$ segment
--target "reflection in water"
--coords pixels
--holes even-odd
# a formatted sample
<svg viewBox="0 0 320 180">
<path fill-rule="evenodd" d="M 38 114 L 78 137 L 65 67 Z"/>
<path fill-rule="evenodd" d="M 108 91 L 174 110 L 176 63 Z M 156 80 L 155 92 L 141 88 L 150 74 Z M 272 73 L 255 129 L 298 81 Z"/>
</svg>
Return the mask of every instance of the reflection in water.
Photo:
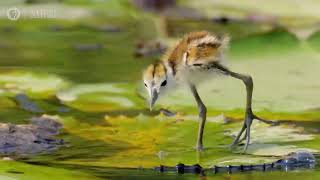
<svg viewBox="0 0 320 180">
<path fill-rule="evenodd" d="M 269 164 L 245 165 L 241 165 L 235 166 L 231 165 L 225 166 L 215 166 L 211 168 L 205 169 L 207 168 L 202 168 L 199 164 L 191 165 L 191 166 L 180 163 L 174 167 L 170 167 L 161 165 L 155 168 L 156 171 L 162 172 L 176 172 L 179 174 L 189 173 L 198 174 L 203 174 L 213 172 L 214 174 L 227 172 L 229 175 L 235 172 L 258 171 L 272 171 L 279 170 L 290 171 L 298 169 L 310 169 L 315 168 L 316 160 L 313 154 L 307 151 L 298 151 L 292 153 L 288 156 L 275 162 Z M 198 157 L 201 155 L 198 153 Z"/>
<path fill-rule="evenodd" d="M 160 173 L 150 168 L 122 168 L 100 167 L 96 166 L 76 165 L 68 164 L 38 163 L 33 162 L 29 164 L 40 166 L 56 167 L 73 170 L 80 170 L 91 174 L 97 177 L 104 178 L 122 178 L 126 177 L 126 179 L 173 179 L 182 178 L 193 179 L 197 179 L 204 176 L 209 179 L 213 178 L 216 179 L 237 179 L 241 180 L 250 178 L 251 179 L 265 179 L 263 178 L 272 179 L 272 178 L 279 179 L 285 177 L 289 179 L 297 180 L 302 178 L 307 179 L 318 179 L 317 173 L 320 168 L 313 163 L 313 166 L 296 168 L 294 171 L 296 173 L 287 173 L 286 169 L 282 169 L 283 171 L 277 168 L 271 169 L 267 171 L 256 171 L 245 171 L 231 174 L 228 174 L 228 171 L 223 171 L 226 173 L 219 173 L 215 174 L 212 168 L 207 170 L 205 174 L 203 172 L 199 173 L 199 165 L 191 166 L 185 166 L 185 170 L 183 175 L 176 173 L 177 167 L 170 167 L 171 171 L 163 173 Z M 295 152 L 292 157 L 305 161 L 312 162 L 311 157 L 315 157 L 313 155 L 307 152 L 307 154 L 299 152 Z M 178 164 L 178 169 L 179 167 L 181 172 L 182 164 Z M 316 158 L 315 161 L 319 161 L 319 158 Z M 227 166 L 230 168 L 235 166 Z M 293 170 L 292 168 L 287 170 Z"/>
</svg>

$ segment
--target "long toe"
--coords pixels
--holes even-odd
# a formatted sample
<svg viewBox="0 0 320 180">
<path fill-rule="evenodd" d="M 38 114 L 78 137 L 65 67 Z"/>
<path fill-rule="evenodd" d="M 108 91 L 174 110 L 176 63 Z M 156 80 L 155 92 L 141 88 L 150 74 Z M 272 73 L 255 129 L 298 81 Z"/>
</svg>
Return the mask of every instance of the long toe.
<svg viewBox="0 0 320 180">
<path fill-rule="evenodd" d="M 198 151 L 203 151 L 204 149 L 203 145 L 198 145 L 194 148 Z"/>
<path fill-rule="evenodd" d="M 246 134 L 246 141 L 243 151 L 243 153 L 247 153 L 246 152 L 250 143 L 250 131 L 252 122 L 252 118 L 251 121 L 249 118 L 248 120 Z"/>
<path fill-rule="evenodd" d="M 246 154 L 248 147 L 249 144 L 246 143 L 242 153 L 245 154 Z"/>
<path fill-rule="evenodd" d="M 239 140 L 242 135 L 242 133 L 246 130 L 246 126 L 244 123 L 244 125 L 235 138 L 233 142 L 230 147 L 231 149 L 231 150 L 243 140 L 240 140 L 239 142 Z M 247 132 L 246 133 L 247 135 Z M 246 135 L 245 136 L 246 138 Z"/>
<path fill-rule="evenodd" d="M 246 131 L 244 136 L 238 141 L 238 144 L 245 140 L 246 140 L 247 136 L 247 131 Z"/>
<path fill-rule="evenodd" d="M 234 141 L 233 142 L 230 146 L 230 150 L 234 150 L 236 146 L 238 143 L 239 142 Z"/>
</svg>

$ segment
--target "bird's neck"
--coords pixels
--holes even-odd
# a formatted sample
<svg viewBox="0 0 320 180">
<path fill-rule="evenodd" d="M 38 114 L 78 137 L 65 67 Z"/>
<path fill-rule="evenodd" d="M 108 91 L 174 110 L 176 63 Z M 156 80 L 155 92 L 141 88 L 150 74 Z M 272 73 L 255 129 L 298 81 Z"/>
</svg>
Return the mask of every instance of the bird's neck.
<svg viewBox="0 0 320 180">
<path fill-rule="evenodd" d="M 173 68 L 169 63 L 168 61 L 164 62 L 163 61 L 166 71 L 167 78 L 172 79 L 174 79 L 176 74 L 174 69 Z"/>
<path fill-rule="evenodd" d="M 175 90 L 179 85 L 180 83 L 178 76 L 177 78 L 178 74 L 175 71 L 171 65 L 166 62 L 164 62 L 164 63 L 166 70 L 166 74 L 168 83 L 167 87 L 168 85 L 168 90 L 171 91 Z"/>
</svg>

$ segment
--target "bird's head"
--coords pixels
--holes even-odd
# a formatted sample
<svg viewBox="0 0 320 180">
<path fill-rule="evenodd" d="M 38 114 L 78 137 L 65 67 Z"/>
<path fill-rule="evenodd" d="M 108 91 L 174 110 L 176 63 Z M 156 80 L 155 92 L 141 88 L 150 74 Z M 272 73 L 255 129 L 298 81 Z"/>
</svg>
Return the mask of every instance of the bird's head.
<svg viewBox="0 0 320 180">
<path fill-rule="evenodd" d="M 149 95 L 149 102 L 150 110 L 152 110 L 153 106 L 160 96 L 164 94 L 171 82 L 168 75 L 166 67 L 162 62 L 156 62 L 156 63 L 149 65 L 146 69 L 143 74 L 143 77 L 144 85 Z"/>
</svg>

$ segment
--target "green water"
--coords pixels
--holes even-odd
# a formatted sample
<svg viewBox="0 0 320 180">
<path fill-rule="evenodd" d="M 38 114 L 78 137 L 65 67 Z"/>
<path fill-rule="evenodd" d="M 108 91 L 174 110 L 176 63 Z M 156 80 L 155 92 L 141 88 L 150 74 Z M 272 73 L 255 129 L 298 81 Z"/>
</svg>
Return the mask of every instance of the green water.
<svg viewBox="0 0 320 180">
<path fill-rule="evenodd" d="M 194 179 L 205 178 L 190 174 L 178 175 L 173 173 L 161 174 L 150 169 L 161 164 L 173 166 L 179 163 L 190 164 L 198 163 L 207 168 L 216 165 L 268 163 L 274 161 L 291 152 L 303 149 L 316 153 L 320 150 L 319 122 L 320 118 L 319 106 L 320 98 L 319 93 L 320 87 L 319 80 L 320 56 L 318 47 L 320 42 L 317 34 L 304 41 L 300 41 L 293 35 L 282 29 L 269 32 L 254 25 L 241 37 L 245 24 L 238 24 L 234 26 L 220 28 L 235 34 L 236 38 L 232 41 L 228 55 L 230 67 L 236 71 L 251 74 L 255 81 L 254 100 L 254 110 L 260 116 L 285 122 L 278 126 L 272 127 L 255 122 L 252 128 L 252 143 L 249 147 L 248 154 L 240 154 L 242 146 L 232 152 L 229 148 L 232 137 L 240 128 L 243 117 L 243 109 L 245 102 L 245 90 L 242 83 L 228 78 L 219 78 L 201 85 L 199 91 L 208 108 L 208 117 L 204 137 L 205 150 L 197 153 L 194 148 L 198 124 L 195 103 L 188 91 L 182 88 L 162 98 L 157 105 L 155 111 L 151 112 L 147 109 L 144 90 L 140 81 L 142 68 L 158 57 L 140 58 L 133 57 L 135 42 L 142 38 L 148 39 L 154 35 L 148 16 L 143 20 L 136 20 L 142 15 L 131 13 L 132 19 L 108 18 L 102 13 L 102 18 L 69 21 L 59 20 L 23 20 L 15 22 L 4 20 L 0 21 L 0 81 L 0 122 L 5 123 L 26 124 L 31 117 L 42 115 L 22 110 L 14 100 L 14 96 L 21 92 L 27 94 L 46 114 L 57 117 L 64 127 L 58 138 L 63 138 L 66 144 L 55 152 L 23 156 L 12 156 L 12 161 L 0 160 L 0 179 L 123 179 L 127 178 L 138 179 Z M 290 172 L 253 172 L 229 174 L 207 174 L 207 179 L 317 179 L 320 175 L 318 166 L 312 170 L 301 170 Z M 75 50 L 74 44 L 103 44 L 102 50 L 83 52 Z M 100 32 L 95 29 L 104 24 L 120 27 L 121 32 Z M 167 117 L 159 112 L 159 108 L 166 108 L 179 113 L 173 117 Z M 188 29 L 195 29 L 194 22 L 185 22 L 173 21 L 170 23 L 182 23 L 181 27 Z M 61 31 L 52 31 L 51 26 L 63 27 Z M 205 22 L 204 28 L 216 30 Z M 231 119 L 231 123 L 223 123 L 226 118 Z M 66 113 L 58 110 L 62 108 L 67 108 Z M 179 29 L 174 29 L 173 34 L 179 33 Z M 119 7 L 115 5 L 114 12 Z"/>
</svg>

